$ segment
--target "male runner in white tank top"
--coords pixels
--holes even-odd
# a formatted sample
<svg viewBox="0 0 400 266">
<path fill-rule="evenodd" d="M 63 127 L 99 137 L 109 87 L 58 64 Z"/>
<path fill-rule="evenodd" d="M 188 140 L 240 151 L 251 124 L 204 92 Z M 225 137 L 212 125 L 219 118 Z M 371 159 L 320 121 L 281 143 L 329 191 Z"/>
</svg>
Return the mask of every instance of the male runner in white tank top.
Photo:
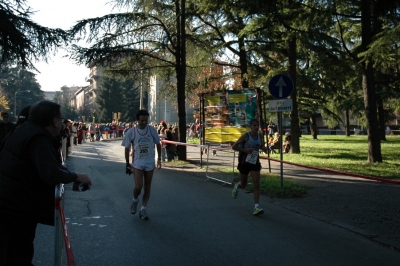
<svg viewBox="0 0 400 266">
<path fill-rule="evenodd" d="M 152 178 L 155 167 L 155 145 L 157 148 L 157 153 L 158 157 L 157 164 L 157 168 L 161 169 L 161 148 L 160 139 L 155 128 L 148 125 L 148 121 L 149 113 L 145 110 L 139 110 L 136 115 L 137 125 L 128 130 L 121 145 L 125 147 L 126 170 L 129 174 L 133 172 L 135 184 L 133 191 L 133 198 L 130 210 L 132 214 L 136 214 L 137 207 L 139 200 L 139 196 L 144 185 L 144 193 L 142 199 L 142 206 L 139 212 L 139 218 L 146 220 L 150 219 L 147 215 L 146 208 L 150 195 Z M 132 164 L 129 163 L 130 151 L 132 145 Z"/>
</svg>

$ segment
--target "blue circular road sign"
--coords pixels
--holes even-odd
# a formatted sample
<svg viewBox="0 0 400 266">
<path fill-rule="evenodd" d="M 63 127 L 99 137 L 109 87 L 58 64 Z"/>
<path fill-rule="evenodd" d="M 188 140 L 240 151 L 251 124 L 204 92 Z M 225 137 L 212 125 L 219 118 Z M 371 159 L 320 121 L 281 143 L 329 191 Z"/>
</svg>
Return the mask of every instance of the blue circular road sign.
<svg viewBox="0 0 400 266">
<path fill-rule="evenodd" d="M 291 95 L 292 91 L 293 93 L 294 85 L 292 79 L 288 76 L 286 75 L 280 74 L 275 76 L 270 80 L 269 85 L 268 87 L 271 94 L 273 96 L 280 99 L 282 98 L 286 98 Z"/>
</svg>

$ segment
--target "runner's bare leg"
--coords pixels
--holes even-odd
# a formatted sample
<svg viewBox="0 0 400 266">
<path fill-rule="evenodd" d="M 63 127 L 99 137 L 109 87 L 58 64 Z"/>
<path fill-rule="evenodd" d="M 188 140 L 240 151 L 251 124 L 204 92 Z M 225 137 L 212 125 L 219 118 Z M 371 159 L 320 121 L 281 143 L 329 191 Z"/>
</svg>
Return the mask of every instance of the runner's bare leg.
<svg viewBox="0 0 400 266">
<path fill-rule="evenodd" d="M 260 172 L 258 171 L 250 171 L 250 174 L 252 178 L 254 193 L 253 191 L 254 197 L 254 203 L 257 204 L 259 203 L 260 193 Z"/>
</svg>

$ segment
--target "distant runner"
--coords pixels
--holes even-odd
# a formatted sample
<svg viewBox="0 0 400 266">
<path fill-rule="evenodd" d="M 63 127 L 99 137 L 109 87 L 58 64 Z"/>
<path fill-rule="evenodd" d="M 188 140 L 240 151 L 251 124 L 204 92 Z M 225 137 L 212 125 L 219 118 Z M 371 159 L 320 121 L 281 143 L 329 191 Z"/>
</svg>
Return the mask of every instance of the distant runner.
<svg viewBox="0 0 400 266">
<path fill-rule="evenodd" d="M 261 165 L 259 159 L 259 151 L 260 149 L 267 152 L 263 139 L 259 131 L 259 121 L 256 119 L 250 119 L 250 125 L 251 131 L 243 134 L 236 142 L 232 147 L 233 150 L 239 151 L 239 161 L 237 169 L 239 170 L 241 179 L 240 182 L 236 183 L 232 192 L 232 196 L 236 199 L 240 188 L 245 188 L 247 183 L 249 172 L 251 176 L 253 181 L 254 195 L 254 199 L 255 205 L 253 213 L 256 216 L 265 212 L 259 205 L 260 191 L 260 175 Z"/>
</svg>

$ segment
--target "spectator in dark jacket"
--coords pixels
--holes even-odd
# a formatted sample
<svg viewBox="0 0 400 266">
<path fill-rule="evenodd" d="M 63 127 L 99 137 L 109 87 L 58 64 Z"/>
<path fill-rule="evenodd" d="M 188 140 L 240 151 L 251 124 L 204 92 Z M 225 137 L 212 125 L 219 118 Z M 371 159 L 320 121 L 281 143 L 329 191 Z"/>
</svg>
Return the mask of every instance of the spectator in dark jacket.
<svg viewBox="0 0 400 266">
<path fill-rule="evenodd" d="M 33 246 L 36 228 L 38 223 L 54 225 L 54 208 L 55 186 L 60 183 L 70 183 L 76 181 L 91 186 L 91 180 L 87 175 L 75 173 L 60 165 L 58 150 L 60 144 L 59 137 L 63 121 L 59 105 L 49 101 L 41 101 L 31 108 L 29 119 L 10 135 L 0 155 L 0 265 L 30 265 L 34 252 Z"/>
<path fill-rule="evenodd" d="M 168 161 L 172 161 L 174 159 L 176 151 L 177 151 L 176 144 L 168 143 L 166 147 L 167 155 L 167 157 Z M 170 127 L 166 130 L 166 140 L 172 141 L 176 141 L 174 134 L 173 129 L 174 128 Z"/>
<path fill-rule="evenodd" d="M 4 112 L 3 114 L 2 112 L 2 116 L 3 120 L 1 124 L 0 122 L 0 145 L 6 135 L 12 131 L 14 127 L 14 124 L 10 122 L 9 121 L 9 117 L 8 113 Z"/>
<path fill-rule="evenodd" d="M 26 106 L 28 107 L 23 108 L 20 113 L 18 117 L 17 123 L 16 124 L 13 128 L 4 138 L 2 142 L 0 142 L 0 153 L 3 147 L 4 147 L 5 143 L 9 137 L 19 126 L 27 121 L 29 116 L 30 106 Z"/>
</svg>

